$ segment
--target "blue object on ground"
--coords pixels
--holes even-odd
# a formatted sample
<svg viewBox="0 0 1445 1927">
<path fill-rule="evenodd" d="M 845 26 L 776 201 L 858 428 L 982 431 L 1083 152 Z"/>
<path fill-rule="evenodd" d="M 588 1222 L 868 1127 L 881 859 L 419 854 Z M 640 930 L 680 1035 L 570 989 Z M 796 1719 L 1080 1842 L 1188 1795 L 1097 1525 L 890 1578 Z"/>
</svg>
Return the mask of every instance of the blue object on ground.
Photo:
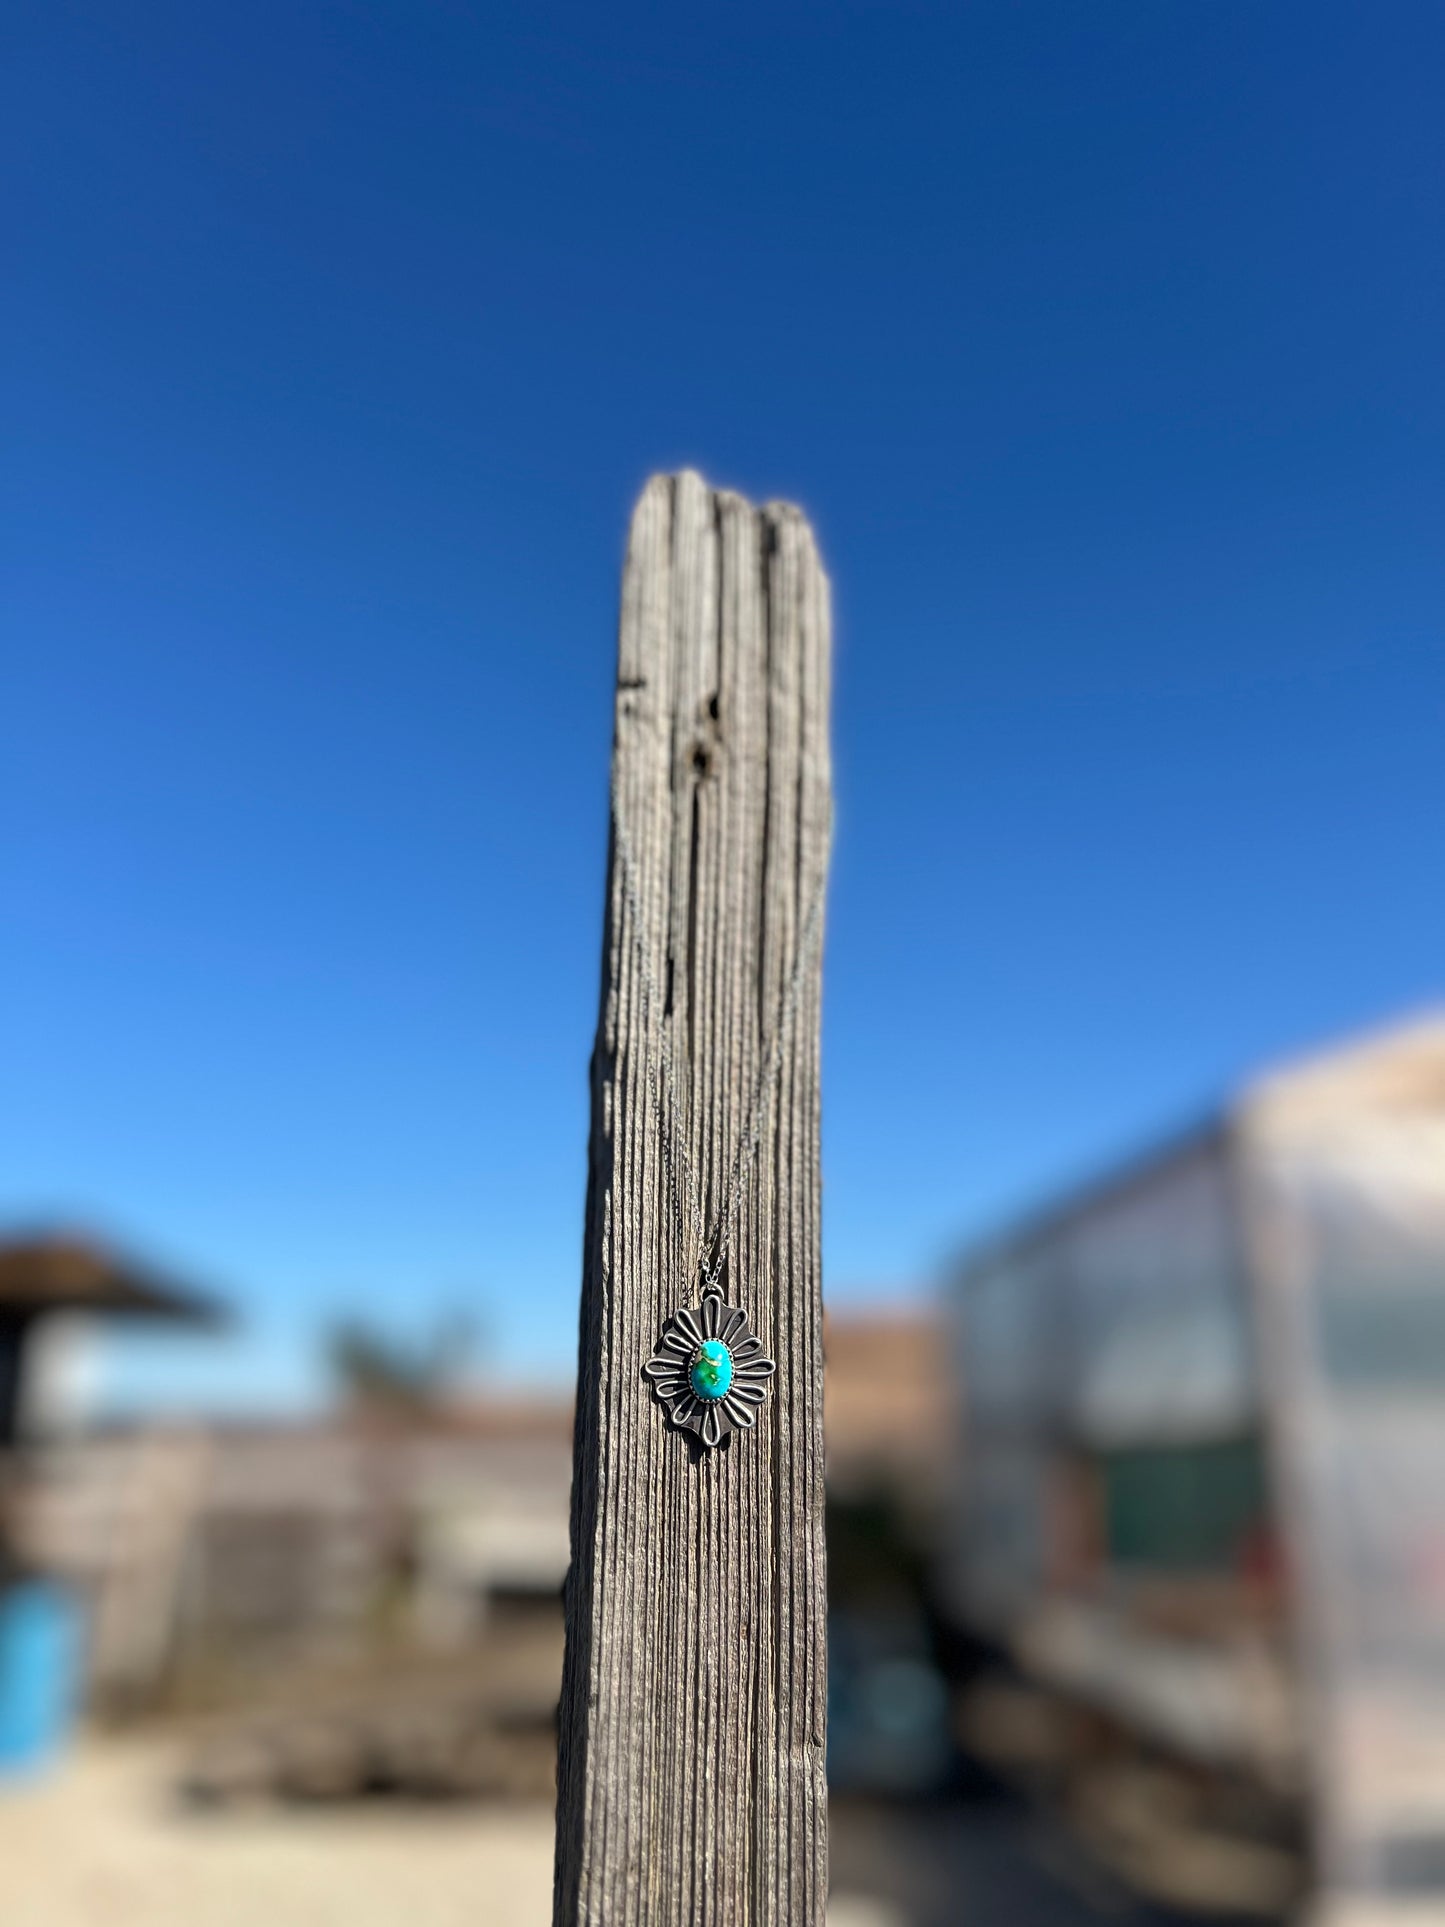
<svg viewBox="0 0 1445 1927">
<path fill-rule="evenodd" d="M 25 1580 L 0 1593 L 0 1779 L 24 1776 L 43 1770 L 61 1750 L 73 1726 L 77 1704 L 81 1658 L 80 1615 L 77 1602 L 69 1592 L 47 1581 Z"/>
</svg>

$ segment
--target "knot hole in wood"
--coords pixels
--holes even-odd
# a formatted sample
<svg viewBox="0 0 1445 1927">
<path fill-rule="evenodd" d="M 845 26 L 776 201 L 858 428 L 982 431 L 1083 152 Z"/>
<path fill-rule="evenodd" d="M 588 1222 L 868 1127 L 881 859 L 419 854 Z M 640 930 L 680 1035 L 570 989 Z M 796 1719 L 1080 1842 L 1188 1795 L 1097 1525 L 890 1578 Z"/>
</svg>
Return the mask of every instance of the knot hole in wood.
<svg viewBox="0 0 1445 1927">
<path fill-rule="evenodd" d="M 713 692 L 701 707 L 698 732 L 688 751 L 687 764 L 693 776 L 699 783 L 707 780 L 716 774 L 722 751 L 720 723 L 720 702 L 718 692 Z"/>
</svg>

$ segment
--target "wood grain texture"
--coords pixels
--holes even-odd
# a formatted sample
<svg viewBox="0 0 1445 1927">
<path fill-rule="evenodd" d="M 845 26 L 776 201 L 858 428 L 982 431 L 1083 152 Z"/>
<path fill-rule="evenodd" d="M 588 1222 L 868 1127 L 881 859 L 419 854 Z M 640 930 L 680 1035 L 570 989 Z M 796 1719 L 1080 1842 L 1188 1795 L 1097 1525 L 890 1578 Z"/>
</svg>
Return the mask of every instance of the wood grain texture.
<svg viewBox="0 0 1445 1927">
<path fill-rule="evenodd" d="M 713 1220 L 827 862 L 831 813 L 829 591 L 806 519 L 786 504 L 758 509 L 689 473 L 652 479 L 636 507 L 624 571 L 613 756 L 614 811 L 625 814 L 643 930 L 632 929 L 613 836 L 609 865 L 600 1013 L 594 1053 L 564 1685 L 560 1713 L 556 1927 L 822 1927 L 826 1896 L 825 1655 L 819 1129 L 820 944 L 809 951 L 752 1170 L 737 1203 L 723 1296 L 743 1306 L 779 1369 L 758 1426 L 709 1452 L 668 1424 L 642 1372 L 670 1312 L 698 1302 L 696 1261 L 668 1189 L 655 1091 L 659 1024 L 670 1027 L 688 1156 Z M 648 1012 L 639 942 L 666 1010 Z"/>
</svg>

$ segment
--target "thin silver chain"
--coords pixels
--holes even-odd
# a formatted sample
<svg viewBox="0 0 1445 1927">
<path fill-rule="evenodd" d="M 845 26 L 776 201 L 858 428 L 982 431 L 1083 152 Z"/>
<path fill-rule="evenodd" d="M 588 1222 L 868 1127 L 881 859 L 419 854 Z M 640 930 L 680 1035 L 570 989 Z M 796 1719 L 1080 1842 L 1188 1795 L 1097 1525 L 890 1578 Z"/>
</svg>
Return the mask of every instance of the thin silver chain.
<svg viewBox="0 0 1445 1927">
<path fill-rule="evenodd" d="M 780 1077 L 783 1045 L 795 1015 L 804 979 L 820 937 L 827 875 L 827 842 L 831 836 L 831 811 L 825 831 L 825 851 L 778 1016 L 755 1081 L 746 1127 L 736 1146 L 719 1215 L 710 1229 L 706 1226 L 699 1189 L 692 1170 L 680 1124 L 681 1110 L 670 1031 L 663 1017 L 637 885 L 637 873 L 629 834 L 615 795 L 612 802 L 614 839 L 622 890 L 642 984 L 644 1036 L 660 1039 L 656 1051 L 646 1049 L 647 1079 L 661 1129 L 663 1162 L 681 1234 L 691 1241 L 704 1295 L 717 1290 L 730 1245 L 735 1208 L 759 1148 L 766 1109 Z"/>
</svg>

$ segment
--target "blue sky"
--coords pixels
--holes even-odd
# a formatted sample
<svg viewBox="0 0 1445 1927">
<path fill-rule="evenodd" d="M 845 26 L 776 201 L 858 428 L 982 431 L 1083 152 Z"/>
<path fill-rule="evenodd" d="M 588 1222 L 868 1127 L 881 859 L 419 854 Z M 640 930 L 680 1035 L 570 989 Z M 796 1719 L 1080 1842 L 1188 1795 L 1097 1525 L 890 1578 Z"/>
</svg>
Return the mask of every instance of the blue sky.
<svg viewBox="0 0 1445 1927">
<path fill-rule="evenodd" d="M 469 1304 L 490 1370 L 561 1378 L 573 1358 L 618 566 L 629 505 L 649 471 L 693 462 L 715 481 L 807 506 L 836 584 L 839 831 L 826 965 L 826 1282 L 837 1300 L 918 1289 L 968 1231 L 1202 1106 L 1252 1064 L 1432 999 L 1442 987 L 1445 202 L 1445 17 L 1435 5 L 1231 4 L 483 7 L 460 4 L 82 7 L 49 0 L 7 14 L 0 109 L 8 238 L 0 336 L 4 408 L 0 1217 L 91 1223 L 234 1299 L 242 1320 L 232 1339 L 126 1345 L 112 1395 L 275 1405 L 315 1395 L 319 1329 L 349 1306 L 411 1334 Z"/>
</svg>

